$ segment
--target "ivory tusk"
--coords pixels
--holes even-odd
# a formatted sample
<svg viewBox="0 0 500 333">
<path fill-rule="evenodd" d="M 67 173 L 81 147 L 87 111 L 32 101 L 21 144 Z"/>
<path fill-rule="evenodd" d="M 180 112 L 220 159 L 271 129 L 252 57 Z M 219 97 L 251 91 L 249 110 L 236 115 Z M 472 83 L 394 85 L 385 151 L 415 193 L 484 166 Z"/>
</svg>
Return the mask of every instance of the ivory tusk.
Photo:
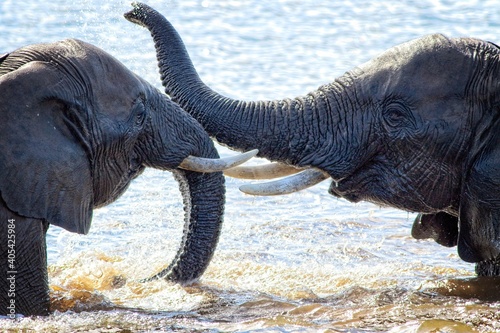
<svg viewBox="0 0 500 333">
<path fill-rule="evenodd" d="M 265 183 L 242 185 L 239 190 L 247 194 L 264 196 L 279 195 L 287 194 L 299 191 L 317 184 L 330 177 L 326 173 L 317 169 L 308 169 L 300 173 L 283 179 L 282 179 Z"/>
<path fill-rule="evenodd" d="M 304 170 L 298 168 L 281 163 L 272 163 L 268 164 L 255 166 L 239 166 L 225 170 L 224 173 L 227 176 L 235 178 L 250 179 L 269 179 L 278 178 L 291 175 L 299 172 Z"/>
<path fill-rule="evenodd" d="M 216 159 L 188 156 L 180 163 L 179 168 L 192 171 L 208 173 L 209 172 L 219 172 L 227 169 L 232 168 L 249 160 L 257 154 L 259 150 L 255 149 L 235 156 L 224 158 Z"/>
</svg>

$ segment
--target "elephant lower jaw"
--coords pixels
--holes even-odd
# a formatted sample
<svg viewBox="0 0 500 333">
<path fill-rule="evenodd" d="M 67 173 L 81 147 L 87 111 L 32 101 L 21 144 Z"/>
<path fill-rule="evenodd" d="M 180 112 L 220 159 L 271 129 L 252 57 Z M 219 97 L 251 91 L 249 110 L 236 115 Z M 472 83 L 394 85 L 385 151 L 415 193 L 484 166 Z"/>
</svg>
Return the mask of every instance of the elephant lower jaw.
<svg viewBox="0 0 500 333">
<path fill-rule="evenodd" d="M 357 179 L 353 176 L 344 179 L 338 182 L 333 181 L 329 188 L 329 193 L 336 197 L 343 198 L 352 203 L 357 203 L 364 201 L 372 203 L 381 207 L 390 207 L 410 212 L 417 213 L 434 214 L 445 209 L 441 207 L 433 207 L 426 202 L 416 191 L 412 191 L 402 188 L 392 188 L 383 183 L 372 181 L 368 182 L 362 179 Z"/>
<path fill-rule="evenodd" d="M 365 190 L 361 188 L 360 182 L 354 182 L 348 177 L 340 180 L 333 180 L 329 188 L 328 192 L 332 195 L 336 197 L 343 198 L 353 203 L 357 203 L 361 201 L 370 201 L 364 194 Z"/>
</svg>

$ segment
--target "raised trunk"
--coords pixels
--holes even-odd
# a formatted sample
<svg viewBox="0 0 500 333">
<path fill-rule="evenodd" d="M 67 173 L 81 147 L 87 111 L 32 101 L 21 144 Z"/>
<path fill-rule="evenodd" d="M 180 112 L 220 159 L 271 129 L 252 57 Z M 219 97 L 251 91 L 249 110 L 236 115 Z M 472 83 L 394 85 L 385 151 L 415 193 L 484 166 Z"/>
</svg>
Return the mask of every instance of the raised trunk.
<svg viewBox="0 0 500 333">
<path fill-rule="evenodd" d="M 336 96 L 342 85 L 335 83 L 321 88 L 305 97 L 285 100 L 248 102 L 230 99 L 213 91 L 202 82 L 193 66 L 182 40 L 172 25 L 160 14 L 153 9 L 143 4 L 136 4 L 135 9 L 124 15 L 128 20 L 146 27 L 150 30 L 155 43 L 162 81 L 167 94 L 185 110 L 198 120 L 209 134 L 221 143 L 240 150 L 259 149 L 259 156 L 297 166 L 318 166 L 323 162 L 315 159 L 324 148 L 323 143 L 328 141 L 326 128 L 339 121 L 337 112 L 331 112 L 339 103 Z M 313 141 L 309 138 L 322 138 L 322 141 Z M 329 111 L 320 113 L 319 109 Z"/>
<path fill-rule="evenodd" d="M 224 178 L 220 172 L 214 173 L 200 173 L 180 170 L 173 173 L 178 182 L 183 195 L 185 216 L 184 234 L 181 245 L 173 261 L 168 267 L 149 279 L 165 278 L 175 282 L 188 283 L 200 277 L 208 266 L 216 247 L 222 226 L 224 207 Z"/>
</svg>

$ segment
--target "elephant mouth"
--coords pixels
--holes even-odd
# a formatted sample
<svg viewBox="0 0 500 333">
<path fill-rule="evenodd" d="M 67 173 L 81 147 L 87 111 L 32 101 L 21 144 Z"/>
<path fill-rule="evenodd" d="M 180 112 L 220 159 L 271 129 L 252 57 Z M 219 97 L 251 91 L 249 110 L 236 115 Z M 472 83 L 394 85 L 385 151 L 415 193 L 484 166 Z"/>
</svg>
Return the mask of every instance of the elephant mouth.
<svg viewBox="0 0 500 333">
<path fill-rule="evenodd" d="M 330 194 L 337 197 L 346 199 L 350 202 L 355 203 L 357 203 L 363 200 L 363 199 L 358 190 L 353 188 L 345 188 L 343 182 L 341 182 L 333 181 L 330 186 L 329 191 Z"/>
<path fill-rule="evenodd" d="M 417 189 L 408 185 L 403 176 L 397 176 L 387 170 L 381 172 L 378 166 L 367 167 L 352 175 L 337 182 L 333 181 L 329 188 L 329 193 L 334 196 L 345 199 L 353 203 L 358 203 L 362 201 L 366 201 L 384 207 L 392 207 L 411 212 L 426 213 L 435 213 L 439 207 L 434 207 L 428 204 L 429 200 L 424 197 Z"/>
<path fill-rule="evenodd" d="M 374 186 L 375 184 L 379 184 L 379 178 L 376 173 L 377 167 L 376 162 L 372 161 L 360 166 L 349 174 L 340 176 L 342 178 L 334 178 L 329 188 L 329 193 L 334 196 L 346 199 L 350 202 L 355 203 L 362 201 L 372 201 L 378 195 L 371 195 L 374 191 L 379 192 L 380 187 Z"/>
<path fill-rule="evenodd" d="M 144 171 L 145 167 L 142 163 L 138 156 L 133 156 L 130 161 L 128 169 L 128 175 L 129 179 L 134 179 Z"/>
<path fill-rule="evenodd" d="M 404 191 L 398 182 L 398 178 L 385 168 L 383 164 L 373 160 L 368 163 L 362 165 L 351 174 L 337 181 L 334 180 L 329 187 L 329 193 L 334 196 L 343 198 L 353 203 L 358 203 L 362 201 L 367 201 L 382 206 L 400 206 L 401 197 L 397 194 L 402 194 Z"/>
</svg>

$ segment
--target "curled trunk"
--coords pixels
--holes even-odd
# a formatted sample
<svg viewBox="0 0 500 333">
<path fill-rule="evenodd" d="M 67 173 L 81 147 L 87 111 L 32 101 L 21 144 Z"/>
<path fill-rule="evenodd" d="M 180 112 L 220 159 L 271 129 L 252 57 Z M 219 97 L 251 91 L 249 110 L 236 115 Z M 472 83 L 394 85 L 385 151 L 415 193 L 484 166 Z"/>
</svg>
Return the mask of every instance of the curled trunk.
<svg viewBox="0 0 500 333">
<path fill-rule="evenodd" d="M 224 203 L 224 178 L 222 173 L 200 173 L 182 170 L 178 170 L 173 172 L 175 178 L 179 183 L 184 202 L 185 220 L 183 237 L 181 245 L 172 263 L 166 268 L 148 280 L 163 278 L 175 282 L 188 283 L 200 277 L 208 266 L 216 247 L 223 221 Z"/>
<path fill-rule="evenodd" d="M 147 134 L 141 137 L 137 146 L 140 151 L 138 155 L 145 156 L 146 166 L 171 171 L 178 183 L 183 199 L 185 216 L 183 238 L 175 257 L 170 265 L 150 279 L 163 278 L 175 282 L 188 283 L 200 277 L 207 267 L 215 251 L 223 221 L 225 196 L 224 177 L 221 171 L 217 172 L 204 172 L 197 168 L 198 162 L 208 163 L 212 167 L 219 162 L 219 155 L 212 141 L 200 125 L 190 116 L 163 96 L 159 96 L 159 101 L 151 100 L 152 107 L 158 111 L 153 114 L 151 124 L 159 124 L 160 128 L 154 128 L 146 131 Z M 175 123 L 175 127 L 168 126 Z M 187 165 L 191 170 L 186 169 Z"/>
</svg>

